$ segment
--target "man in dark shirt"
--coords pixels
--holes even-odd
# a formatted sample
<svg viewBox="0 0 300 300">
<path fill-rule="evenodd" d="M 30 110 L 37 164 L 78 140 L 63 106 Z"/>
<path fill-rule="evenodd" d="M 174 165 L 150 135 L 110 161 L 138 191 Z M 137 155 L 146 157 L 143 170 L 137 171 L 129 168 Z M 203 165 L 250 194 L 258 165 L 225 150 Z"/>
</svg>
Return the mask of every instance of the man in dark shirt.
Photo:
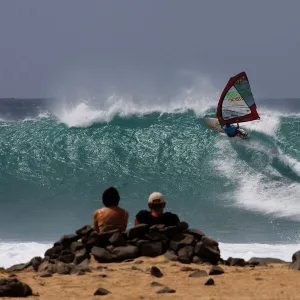
<svg viewBox="0 0 300 300">
<path fill-rule="evenodd" d="M 157 224 L 163 224 L 166 226 L 171 226 L 176 225 L 180 221 L 177 215 L 170 212 L 163 212 L 164 209 L 166 204 L 164 197 L 161 193 L 157 192 L 153 192 L 149 197 L 148 202 L 148 206 L 150 210 L 151 211 L 143 210 L 142 210 L 136 215 L 135 220 L 135 225 L 143 224 L 147 224 L 151 226 Z"/>
</svg>

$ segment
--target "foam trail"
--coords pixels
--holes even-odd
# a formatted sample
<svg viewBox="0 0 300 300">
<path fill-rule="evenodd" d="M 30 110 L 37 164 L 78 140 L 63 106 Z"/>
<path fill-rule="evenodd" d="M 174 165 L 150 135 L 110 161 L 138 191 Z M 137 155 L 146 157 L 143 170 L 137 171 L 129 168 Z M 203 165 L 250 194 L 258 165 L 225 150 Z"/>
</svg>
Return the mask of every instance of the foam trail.
<svg viewBox="0 0 300 300">
<path fill-rule="evenodd" d="M 274 114 L 273 112 L 264 110 L 263 111 L 259 111 L 260 116 L 260 120 L 249 122 L 243 123 L 241 126 L 250 130 L 250 131 L 254 131 L 261 132 L 267 135 L 275 137 L 280 124 L 280 115 Z"/>
<path fill-rule="evenodd" d="M 215 168 L 221 172 L 227 178 L 229 182 L 234 182 L 238 185 L 235 191 L 234 197 L 229 197 L 234 201 L 233 205 L 245 209 L 262 213 L 274 215 L 278 217 L 290 217 L 295 220 L 300 220 L 300 203 L 298 200 L 298 196 L 300 193 L 300 184 L 296 182 L 288 182 L 285 180 L 270 180 L 269 175 L 274 173 L 274 171 L 268 162 L 267 166 L 272 170 L 263 169 L 264 173 L 260 172 L 255 168 L 250 168 L 246 161 L 237 158 L 237 151 L 228 151 L 232 145 L 228 139 L 222 139 L 216 144 L 219 150 L 216 154 L 216 159 L 212 162 Z M 273 158 L 264 146 L 258 144 L 254 150 L 259 151 L 268 155 L 269 159 Z M 300 166 L 293 160 L 295 172 Z M 228 149 L 226 157 L 223 155 L 224 149 Z M 238 143 L 243 141 L 236 140 L 231 143 Z M 277 172 L 277 176 L 284 178 L 281 174 Z"/>
</svg>

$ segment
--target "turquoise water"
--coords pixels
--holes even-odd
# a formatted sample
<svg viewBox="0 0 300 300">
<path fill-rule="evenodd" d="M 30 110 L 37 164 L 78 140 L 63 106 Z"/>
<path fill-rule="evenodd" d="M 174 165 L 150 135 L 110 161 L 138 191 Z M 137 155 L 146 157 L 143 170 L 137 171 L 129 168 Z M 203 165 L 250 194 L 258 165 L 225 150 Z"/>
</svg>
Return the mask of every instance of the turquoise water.
<svg viewBox="0 0 300 300">
<path fill-rule="evenodd" d="M 113 185 L 119 189 L 121 197 L 120 205 L 129 211 L 131 226 L 136 212 L 146 207 L 148 195 L 155 190 L 165 194 L 168 209 L 178 214 L 180 218 L 221 242 L 240 243 L 297 243 L 299 239 L 300 201 L 300 136 L 299 132 L 300 116 L 293 112 L 285 112 L 264 108 L 260 110 L 261 120 L 240 125 L 250 133 L 250 139 L 246 141 L 238 138 L 230 139 L 206 127 L 203 117 L 214 115 L 214 109 L 207 108 L 201 116 L 192 110 L 165 113 L 160 111 L 128 114 L 115 114 L 108 120 L 101 117 L 102 113 L 85 105 L 83 111 L 70 111 L 63 115 L 35 109 L 32 115 L 33 105 L 24 103 L 5 110 L 10 112 L 0 118 L 0 236 L 2 241 L 54 241 L 63 234 L 72 232 L 78 227 L 92 222 L 93 211 L 101 206 L 101 194 L 104 189 Z"/>
</svg>

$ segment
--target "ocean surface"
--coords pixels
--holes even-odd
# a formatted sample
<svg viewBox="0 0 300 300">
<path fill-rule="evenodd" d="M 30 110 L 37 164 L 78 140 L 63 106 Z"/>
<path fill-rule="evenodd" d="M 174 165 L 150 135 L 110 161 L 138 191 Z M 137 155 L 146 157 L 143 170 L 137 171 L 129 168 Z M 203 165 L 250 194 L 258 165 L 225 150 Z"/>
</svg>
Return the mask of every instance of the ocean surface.
<svg viewBox="0 0 300 300">
<path fill-rule="evenodd" d="M 97 101 L 80 101 L 68 103 L 50 99 L 0 99 L 0 266 L 6 266 L 26 261 L 36 255 L 40 255 L 64 234 L 72 233 L 78 228 L 86 224 L 91 224 L 94 210 L 102 206 L 101 195 L 105 187 L 114 186 L 119 190 L 121 197 L 120 205 L 130 211 L 130 227 L 138 210 L 147 208 L 147 197 L 154 191 L 162 192 L 166 198 L 168 210 L 178 214 L 181 219 L 220 242 L 221 256 L 226 259 L 229 255 L 247 259 L 253 256 L 272 256 L 290 261 L 292 254 L 300 248 L 300 99 L 260 99 L 257 103 L 261 120 L 240 124 L 250 133 L 250 139 L 229 138 L 207 127 L 202 118 L 215 115 L 216 101 L 204 100 L 183 105 L 165 105 L 128 101 L 111 97 L 100 105 Z"/>
</svg>

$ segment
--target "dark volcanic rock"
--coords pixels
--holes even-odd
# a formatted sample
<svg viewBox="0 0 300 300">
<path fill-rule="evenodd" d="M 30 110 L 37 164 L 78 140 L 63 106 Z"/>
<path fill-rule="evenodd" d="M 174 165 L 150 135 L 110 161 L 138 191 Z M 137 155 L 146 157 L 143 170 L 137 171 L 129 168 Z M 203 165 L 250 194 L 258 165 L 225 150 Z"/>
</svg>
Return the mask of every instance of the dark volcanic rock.
<svg viewBox="0 0 300 300">
<path fill-rule="evenodd" d="M 212 266 L 211 270 L 209 271 L 209 275 L 219 275 L 224 273 L 224 271 L 221 267 L 217 266 Z"/>
<path fill-rule="evenodd" d="M 52 277 L 52 273 L 47 271 L 43 271 L 45 272 L 41 272 L 39 275 L 39 277 L 43 278 Z"/>
<path fill-rule="evenodd" d="M 186 233 L 193 235 L 199 242 L 205 234 L 202 231 L 194 229 L 187 229 Z"/>
<path fill-rule="evenodd" d="M 60 259 L 58 260 L 65 263 L 69 263 L 73 262 L 73 261 L 75 257 L 76 256 L 72 253 L 70 253 L 66 254 L 60 255 L 58 259 Z"/>
<path fill-rule="evenodd" d="M 187 222 L 183 221 L 182 221 L 178 223 L 178 227 L 184 232 L 189 228 L 189 226 Z"/>
<path fill-rule="evenodd" d="M 132 239 L 139 238 L 143 237 L 144 234 L 149 231 L 149 225 L 145 224 L 141 224 L 139 225 L 131 228 L 127 230 L 127 239 Z"/>
<path fill-rule="evenodd" d="M 87 249 L 88 248 L 92 248 L 94 246 L 100 247 L 104 248 L 110 245 L 109 239 L 116 233 L 120 231 L 117 228 L 116 230 L 112 230 L 107 232 L 100 233 L 96 232 L 95 231 L 91 233 L 86 244 Z"/>
<path fill-rule="evenodd" d="M 203 261 L 197 256 L 193 256 L 192 261 L 193 263 L 198 264 L 203 264 Z"/>
<path fill-rule="evenodd" d="M 0 279 L 0 297 L 26 297 L 32 295 L 32 289 L 26 284 L 16 279 L 7 279 L 3 278 L 5 279 Z"/>
<path fill-rule="evenodd" d="M 152 266 L 150 272 L 152 276 L 157 277 L 159 278 L 163 276 L 163 274 L 158 267 L 154 266 Z"/>
<path fill-rule="evenodd" d="M 113 246 L 117 247 L 121 246 L 125 246 L 126 244 L 126 239 L 123 233 L 119 232 L 114 233 L 110 238 L 109 241 Z"/>
<path fill-rule="evenodd" d="M 300 270 L 300 251 L 295 252 L 292 256 L 292 262 L 290 266 L 291 269 L 296 270 Z"/>
<path fill-rule="evenodd" d="M 90 259 L 90 255 L 87 249 L 82 249 L 80 250 L 76 252 L 75 251 L 74 263 L 78 265 L 79 264 L 85 260 L 86 259 Z"/>
<path fill-rule="evenodd" d="M 98 288 L 94 293 L 94 295 L 101 295 L 99 296 L 103 295 L 106 295 L 112 293 L 110 291 L 103 288 Z"/>
<path fill-rule="evenodd" d="M 44 261 L 39 265 L 38 272 L 41 273 L 42 273 L 46 271 L 51 273 L 55 273 L 56 271 L 56 269 L 54 265 L 48 261 Z"/>
<path fill-rule="evenodd" d="M 70 246 L 70 248 L 71 252 L 75 252 L 80 250 L 84 248 L 84 247 L 83 243 L 79 242 L 72 242 Z"/>
<path fill-rule="evenodd" d="M 161 241 L 156 241 L 158 242 L 152 242 L 144 243 L 139 246 L 140 251 L 140 255 L 143 256 L 155 257 L 160 255 L 164 253 L 163 245 Z"/>
<path fill-rule="evenodd" d="M 55 264 L 56 272 L 57 273 L 62 275 L 66 275 L 70 274 L 71 270 L 70 266 L 67 264 L 63 262 L 60 261 Z"/>
<path fill-rule="evenodd" d="M 176 236 L 182 233 L 182 231 L 180 227 L 176 226 L 169 226 L 159 230 L 163 235 L 170 239 L 171 239 Z"/>
<path fill-rule="evenodd" d="M 158 231 L 166 227 L 165 226 L 164 224 L 156 224 L 154 225 L 153 225 L 150 227 L 150 231 Z"/>
<path fill-rule="evenodd" d="M 69 234 L 67 235 L 63 235 L 60 240 L 62 246 L 63 245 L 65 247 L 69 247 L 73 241 L 74 242 L 77 241 L 79 238 L 80 237 L 76 234 Z"/>
<path fill-rule="evenodd" d="M 217 264 L 220 258 L 220 251 L 217 242 L 205 236 L 201 239 L 201 241 L 197 243 L 194 249 L 194 252 L 196 256 L 200 257 L 201 260 L 206 261 L 207 261 L 213 264 Z"/>
<path fill-rule="evenodd" d="M 185 246 L 193 245 L 193 244 L 195 240 L 194 236 L 189 234 L 178 234 L 180 235 L 173 236 L 171 241 L 170 242 L 169 248 L 174 251 L 178 251 L 181 248 Z"/>
<path fill-rule="evenodd" d="M 155 281 L 153 281 L 150 283 L 151 287 L 155 287 L 162 286 L 164 285 L 160 283 Z"/>
<path fill-rule="evenodd" d="M 156 293 L 160 294 L 161 293 L 173 293 L 177 292 L 173 289 L 168 288 L 170 287 L 163 287 L 163 288 L 157 291 Z"/>
<path fill-rule="evenodd" d="M 214 285 L 215 284 L 213 279 L 211 278 L 209 278 L 205 283 L 204 285 Z"/>
<path fill-rule="evenodd" d="M 93 228 L 89 225 L 86 225 L 75 231 L 75 233 L 79 236 L 77 237 L 82 238 L 83 236 L 87 236 L 91 234 L 93 232 Z"/>
<path fill-rule="evenodd" d="M 37 271 L 39 267 L 43 260 L 41 257 L 35 257 L 30 260 L 30 264 L 33 268 L 36 272 Z"/>
<path fill-rule="evenodd" d="M 152 241 L 158 241 L 167 240 L 166 236 L 164 236 L 161 232 L 157 231 L 151 231 L 147 233 L 143 236 L 146 238 Z"/>
<path fill-rule="evenodd" d="M 178 253 L 179 258 L 183 258 L 183 257 L 189 260 L 190 262 L 192 259 L 194 251 L 194 247 L 192 246 L 186 246 L 178 250 L 177 255 Z"/>
<path fill-rule="evenodd" d="M 6 269 L 6 271 L 11 272 L 21 271 L 28 267 L 29 265 L 27 262 L 26 264 L 24 263 L 20 264 L 16 264 Z"/>
<path fill-rule="evenodd" d="M 246 263 L 250 265 L 265 266 L 268 264 L 282 263 L 286 263 L 286 262 L 280 259 L 276 258 L 261 258 L 253 257 Z"/>
<path fill-rule="evenodd" d="M 164 255 L 165 257 L 171 261 L 177 261 L 178 259 L 178 257 L 174 251 L 170 250 L 169 250 L 165 252 Z"/>
<path fill-rule="evenodd" d="M 244 267 L 246 264 L 245 260 L 241 258 L 234 258 L 230 257 L 226 260 L 225 264 L 229 266 L 239 266 Z"/>
<path fill-rule="evenodd" d="M 64 247 L 61 245 L 57 245 L 59 246 L 55 246 L 51 248 L 50 248 L 47 250 L 46 251 L 44 255 L 45 257 L 47 256 L 51 258 L 53 258 L 51 257 L 55 254 L 59 254 L 63 251 Z"/>
<path fill-rule="evenodd" d="M 204 270 L 198 270 L 194 272 L 189 275 L 189 277 L 197 278 L 202 277 L 208 276 L 207 272 Z"/>
<path fill-rule="evenodd" d="M 191 261 L 185 257 L 183 257 L 179 256 L 178 259 L 178 261 L 184 264 L 191 264 Z"/>
<path fill-rule="evenodd" d="M 102 263 L 111 262 L 113 261 L 113 257 L 111 253 L 105 249 L 100 247 L 96 247 L 96 246 L 91 249 L 91 253 L 98 262 Z"/>
<path fill-rule="evenodd" d="M 131 259 L 135 258 L 139 256 L 139 251 L 138 247 L 129 245 L 127 246 L 117 247 L 113 250 L 112 255 L 113 253 L 114 260 L 118 261 L 122 261 L 127 259 Z"/>
</svg>

